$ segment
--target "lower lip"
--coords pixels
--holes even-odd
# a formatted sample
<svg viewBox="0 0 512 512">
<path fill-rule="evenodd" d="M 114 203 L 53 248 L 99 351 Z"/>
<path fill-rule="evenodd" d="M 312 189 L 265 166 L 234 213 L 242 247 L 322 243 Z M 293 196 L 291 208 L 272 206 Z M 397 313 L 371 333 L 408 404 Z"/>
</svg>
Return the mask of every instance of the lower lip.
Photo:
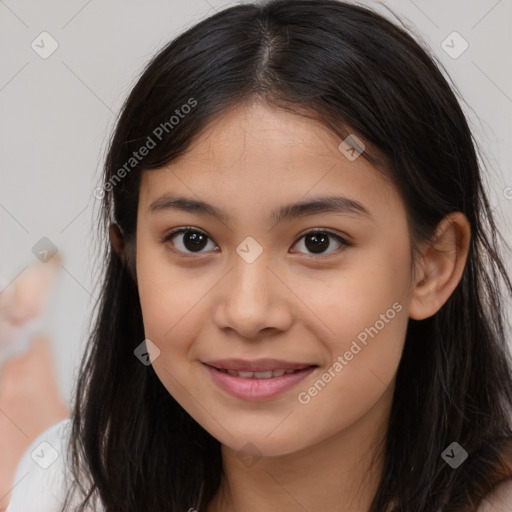
<svg viewBox="0 0 512 512">
<path fill-rule="evenodd" d="M 309 367 L 303 370 L 289 374 L 285 374 L 279 377 L 268 378 L 264 379 L 248 378 L 244 378 L 230 375 L 215 368 L 205 364 L 206 369 L 209 371 L 215 383 L 222 389 L 228 393 L 240 399 L 256 401 L 264 400 L 272 398 L 288 390 L 299 383 L 314 371 L 316 367 Z"/>
</svg>

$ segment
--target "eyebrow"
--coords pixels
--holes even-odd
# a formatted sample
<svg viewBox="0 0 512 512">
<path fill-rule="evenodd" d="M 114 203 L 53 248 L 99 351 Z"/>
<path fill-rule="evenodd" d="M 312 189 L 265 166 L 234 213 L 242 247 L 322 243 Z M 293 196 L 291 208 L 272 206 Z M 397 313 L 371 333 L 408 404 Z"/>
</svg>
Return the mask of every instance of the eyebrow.
<svg viewBox="0 0 512 512">
<path fill-rule="evenodd" d="M 281 206 L 272 212 L 271 217 L 274 222 L 278 223 L 284 220 L 325 213 L 330 213 L 349 214 L 372 219 L 370 212 L 360 203 L 347 197 L 341 196 L 327 196 L 315 198 L 307 201 L 302 201 Z M 175 210 L 204 215 L 210 215 L 224 222 L 230 222 L 230 216 L 224 210 L 206 202 L 182 196 L 177 196 L 165 194 L 152 202 L 148 209 L 151 212 L 155 212 L 167 210 Z"/>
</svg>

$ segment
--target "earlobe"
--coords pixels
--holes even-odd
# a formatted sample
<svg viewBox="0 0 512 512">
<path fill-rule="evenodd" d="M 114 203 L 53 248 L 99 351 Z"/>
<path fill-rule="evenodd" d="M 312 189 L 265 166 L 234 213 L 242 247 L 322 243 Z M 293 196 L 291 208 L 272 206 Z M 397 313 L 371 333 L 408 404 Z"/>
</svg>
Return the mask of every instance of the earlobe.
<svg viewBox="0 0 512 512">
<path fill-rule="evenodd" d="M 453 212 L 448 215 L 439 223 L 434 240 L 423 251 L 420 278 L 412 290 L 409 311 L 409 315 L 412 319 L 421 320 L 431 317 L 440 309 L 454 291 L 461 279 L 467 259 L 471 234 L 469 222 L 464 214 L 460 212 Z"/>
</svg>

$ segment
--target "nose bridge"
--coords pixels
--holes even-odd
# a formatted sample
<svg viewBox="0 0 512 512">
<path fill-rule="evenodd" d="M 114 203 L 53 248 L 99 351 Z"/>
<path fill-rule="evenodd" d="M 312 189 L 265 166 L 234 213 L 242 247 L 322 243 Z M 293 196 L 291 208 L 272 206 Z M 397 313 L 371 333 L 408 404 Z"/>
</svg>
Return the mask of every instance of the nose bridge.
<svg viewBox="0 0 512 512">
<path fill-rule="evenodd" d="M 254 249 L 250 247 L 247 254 L 251 257 L 247 258 L 238 254 L 234 261 L 230 277 L 229 296 L 231 307 L 235 306 L 248 313 L 252 311 L 256 312 L 257 308 L 266 308 L 272 301 L 273 287 L 271 281 L 273 277 L 269 269 L 269 259 L 267 254 L 262 253 L 254 257 Z M 247 248 L 242 245 L 237 249 L 237 253 L 242 249 Z"/>
<path fill-rule="evenodd" d="M 270 251 L 258 250 L 252 241 L 241 242 L 237 249 L 237 253 L 230 271 L 226 278 L 220 302 L 217 306 L 216 321 L 220 327 L 230 327 L 246 337 L 251 337 L 256 335 L 258 331 L 268 328 L 284 329 L 291 318 L 286 306 L 285 289 L 271 270 Z"/>
</svg>

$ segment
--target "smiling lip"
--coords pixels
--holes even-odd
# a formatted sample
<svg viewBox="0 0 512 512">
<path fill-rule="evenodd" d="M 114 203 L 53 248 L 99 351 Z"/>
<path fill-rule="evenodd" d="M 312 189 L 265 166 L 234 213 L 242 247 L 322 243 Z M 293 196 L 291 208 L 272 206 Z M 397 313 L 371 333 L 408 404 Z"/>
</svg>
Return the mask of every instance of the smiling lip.
<svg viewBox="0 0 512 512">
<path fill-rule="evenodd" d="M 316 369 L 318 365 L 309 365 L 301 363 L 292 363 L 275 360 L 244 361 L 230 359 L 232 360 L 214 361 L 203 364 L 210 374 L 214 382 L 223 390 L 231 395 L 244 400 L 259 401 L 270 399 L 292 388 L 308 376 Z M 229 375 L 228 370 L 234 372 L 276 372 L 280 376 L 270 376 L 263 378 L 258 378 L 254 376 L 245 376 Z M 294 372 L 281 374 L 282 371 L 293 371 Z"/>
<path fill-rule="evenodd" d="M 204 361 L 203 363 L 218 369 L 222 369 L 238 371 L 247 371 L 258 372 L 278 370 L 297 370 L 307 368 L 314 365 L 310 363 L 302 363 L 290 362 L 274 359 L 262 359 L 251 361 L 239 359 L 222 359 L 224 360 Z"/>
</svg>

